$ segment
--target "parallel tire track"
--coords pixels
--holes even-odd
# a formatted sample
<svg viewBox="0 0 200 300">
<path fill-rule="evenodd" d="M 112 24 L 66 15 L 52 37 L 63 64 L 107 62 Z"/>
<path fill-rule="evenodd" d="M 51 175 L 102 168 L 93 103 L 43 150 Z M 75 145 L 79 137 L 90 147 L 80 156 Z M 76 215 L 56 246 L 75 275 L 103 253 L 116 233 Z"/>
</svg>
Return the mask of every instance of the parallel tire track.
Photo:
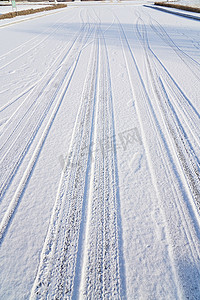
<svg viewBox="0 0 200 300">
<path fill-rule="evenodd" d="M 190 70 L 197 79 L 199 82 L 200 80 L 200 64 L 194 59 L 184 51 L 178 46 L 175 43 L 163 27 L 154 19 L 149 15 L 148 15 L 150 22 L 150 26 L 155 33 L 168 45 L 169 45 L 174 52 L 178 55 L 183 62 Z"/>
<path fill-rule="evenodd" d="M 75 46 L 83 32 L 86 25 L 82 19 L 82 25 L 80 29 L 73 39 L 68 42 L 64 48 L 59 54 L 54 62 L 51 66 L 38 81 L 34 83 L 35 84 L 31 87 L 34 88 L 34 89 L 30 95 L 26 97 L 24 101 L 20 104 L 16 110 L 9 119 L 7 123 L 1 138 L 1 150 L 4 142 L 3 138 L 8 141 L 9 137 L 9 133 L 12 129 L 13 124 L 17 124 L 15 127 L 19 126 L 18 125 L 18 119 L 16 118 L 23 119 L 31 105 L 36 102 L 43 92 L 44 89 L 46 88 L 56 75 L 59 70 L 66 61 L 66 60 L 70 54 L 71 49 Z M 28 89 L 14 99 L 13 99 L 7 104 L 0 108 L 0 112 L 1 112 L 18 99 L 25 93 L 26 94 L 29 89 Z M 13 130 L 12 133 L 10 134 L 13 134 Z"/>
<path fill-rule="evenodd" d="M 49 29 L 43 31 L 35 37 L 14 49 L 5 54 L 0 57 L 0 63 L 2 60 L 3 64 L 0 67 L 0 71 L 11 64 L 23 57 L 27 55 L 30 56 L 30 52 L 37 48 L 39 51 L 38 46 L 44 47 L 45 46 L 44 42 L 45 42 L 60 29 L 61 26 L 60 21 L 64 19 L 64 17 L 60 17 L 53 25 L 52 23 L 52 28 L 50 32 L 49 33 Z M 47 36 L 43 37 L 43 36 L 47 34 Z M 55 24 L 57 26 L 54 28 Z M 74 18 L 74 17 L 75 16 L 71 17 Z M 43 38 L 40 37 L 42 36 Z"/>
<path fill-rule="evenodd" d="M 74 63 L 67 77 L 64 82 L 65 83 L 63 87 L 59 92 L 58 99 L 54 108 L 53 109 L 49 119 L 40 138 L 27 167 L 12 199 L 6 211 L 0 224 L 0 243 L 1 243 L 7 230 L 10 223 L 15 213 L 17 207 L 25 190 L 30 177 L 32 173 L 39 156 L 48 135 L 52 125 L 66 93 L 69 85 L 73 76 L 79 57 L 78 57 L 76 61 Z"/>
<path fill-rule="evenodd" d="M 181 164 L 189 185 L 191 189 L 193 195 L 200 210 L 200 164 L 199 159 L 192 146 L 180 119 L 171 100 L 168 95 L 164 85 L 163 81 L 166 77 L 169 84 L 170 81 L 170 86 L 174 86 L 175 91 L 177 91 L 176 85 L 175 87 L 171 78 L 159 62 L 148 42 L 147 31 L 144 23 L 143 23 L 141 18 L 138 19 L 137 28 L 138 38 L 140 39 L 144 49 L 146 57 L 147 63 L 153 86 L 155 92 L 155 96 L 158 100 L 164 119 L 173 140 L 179 160 Z M 200 145 L 200 142 L 198 136 L 196 136 L 196 139 Z M 200 119 L 195 123 L 200 125 Z M 163 78 L 162 80 L 160 74 L 164 74 Z M 184 125 L 188 127 L 188 122 Z M 182 102 L 182 106 L 185 104 Z"/>
<path fill-rule="evenodd" d="M 6 139 L 1 149 L 2 153 L 0 177 L 1 188 L 0 191 L 0 198 L 3 197 L 9 185 L 16 173 L 30 146 L 35 138 L 38 131 L 55 101 L 57 95 L 68 73 L 77 59 L 81 51 L 82 47 L 87 41 L 93 29 L 87 27 L 82 31 L 82 35 L 76 38 L 63 60 L 61 67 L 56 70 L 53 76 L 50 74 L 50 78 L 45 78 L 40 87 L 30 95 L 30 100 L 27 104 L 26 110 L 23 104 L 22 109 L 26 111 L 22 117 L 21 114 L 17 114 L 18 121 L 15 120 L 16 126 L 9 136 L 4 135 Z M 48 85 L 50 83 L 54 85 L 49 91 Z"/>
<path fill-rule="evenodd" d="M 93 125 L 93 119 L 95 110 L 96 76 L 98 64 L 98 41 L 96 40 L 93 46 L 84 88 L 81 103 L 71 144 L 71 148 L 63 175 L 61 179 L 56 201 L 51 220 L 49 229 L 41 256 L 41 259 L 36 279 L 34 283 L 31 295 L 31 299 L 43 299 L 47 297 L 54 297 L 54 299 L 69 299 L 73 296 L 74 282 L 74 278 L 76 270 L 76 264 L 79 240 L 79 234 L 82 224 L 82 215 L 84 211 L 87 186 L 86 181 L 87 181 L 88 171 L 90 165 L 91 137 Z"/>
<path fill-rule="evenodd" d="M 105 41 L 103 35 L 100 35 L 101 39 L 99 70 L 98 101 L 98 106 L 96 118 L 94 142 L 96 146 L 91 176 L 89 200 L 88 206 L 89 208 L 87 223 L 85 249 L 82 281 L 79 295 L 81 299 L 121 299 L 122 295 L 120 274 L 121 275 L 119 256 L 118 209 L 118 205 L 119 197 L 118 192 L 116 154 L 114 137 L 115 133 L 114 128 L 114 120 L 112 99 L 111 86 L 108 57 Z M 97 148 L 97 145 L 101 145 L 101 150 Z"/>
<path fill-rule="evenodd" d="M 66 51 L 68 44 L 70 49 L 70 43 L 71 43 L 76 40 L 73 37 L 72 41 L 70 40 L 65 47 L 64 51 L 58 51 L 59 55 L 56 56 L 56 60 L 54 61 L 53 65 L 50 66 L 49 71 L 48 69 L 41 78 L 33 83 L 29 83 L 28 86 L 25 91 L 19 92 L 21 93 L 17 95 L 7 103 L 0 107 L 0 113 L 4 111 L 13 104 L 20 100 L 22 96 L 40 84 L 44 77 L 47 78 L 48 74 L 52 73 L 53 75 L 53 69 L 54 71 L 56 65 L 59 66 L 62 62 L 65 57 Z M 49 39 L 49 37 L 57 32 L 57 31 L 62 25 L 63 24 L 59 24 L 56 28 L 49 33 L 47 37 L 45 37 L 42 41 L 36 38 L 34 40 L 36 39 L 35 43 L 34 43 L 30 49 L 28 41 L 25 45 L 27 44 L 28 48 L 26 51 L 23 48 L 19 47 L 20 53 L 24 52 L 17 57 L 16 58 L 16 54 L 14 50 L 10 53 L 14 52 L 13 54 L 15 58 L 15 59 L 12 60 L 10 56 L 9 58 L 9 54 L 7 60 L 8 60 L 9 64 L 17 60 L 18 60 L 18 58 L 23 56 L 27 54 L 30 55 L 29 52 L 37 48 L 37 51 L 39 51 L 38 46 L 42 44 L 41 48 L 45 47 L 44 46 L 43 43 L 44 41 Z M 81 29 L 79 30 L 82 30 L 84 25 L 82 14 L 82 12 L 80 12 L 80 16 L 82 23 Z M 9 89 L 11 84 L 9 81 L 8 88 Z M 1 67 L 1 69 L 5 67 L 5 65 Z M 75 34 L 76 38 L 77 34 Z M 45 32 L 41 33 L 44 34 L 44 33 Z"/>
<path fill-rule="evenodd" d="M 173 78 L 167 70 L 151 48 L 148 42 L 147 35 L 147 31 L 146 27 L 143 22 L 139 36 L 140 41 L 142 41 L 143 45 L 149 51 L 150 55 L 154 56 L 153 60 L 156 60 L 159 66 L 159 70 L 162 74 L 162 76 L 171 91 L 171 94 L 173 94 L 173 99 L 175 99 L 174 104 L 179 111 L 184 117 L 186 121 L 185 124 L 190 127 L 190 131 L 196 141 L 198 145 L 199 141 L 199 133 L 197 129 L 200 125 L 200 115 L 189 99 L 186 96 Z M 192 72 L 194 71 L 198 78 L 200 75 L 200 64 L 198 63 L 185 53 L 177 46 L 166 32 L 162 26 L 148 15 L 149 19 L 150 17 L 151 26 L 156 33 L 168 44 L 169 44 L 174 51 L 180 56 L 184 53 L 184 59 L 181 60 L 190 68 L 193 64 Z M 139 18 L 141 23 L 142 20 L 139 13 Z M 156 22 L 157 26 L 154 25 L 153 22 Z M 192 60 L 193 62 L 189 61 Z M 139 23 L 137 26 L 138 27 Z"/>
<path fill-rule="evenodd" d="M 135 79 L 135 85 L 138 87 L 133 90 L 136 100 L 136 108 L 140 125 L 152 179 L 157 196 L 161 200 L 159 203 L 163 211 L 163 216 L 167 222 L 167 235 L 170 240 L 172 254 L 171 257 L 171 265 L 174 272 L 174 281 L 176 282 L 178 295 L 181 299 L 184 297 L 197 299 L 200 291 L 198 278 L 200 273 L 199 266 L 200 249 L 199 248 L 199 238 L 200 234 L 199 225 L 199 216 L 196 208 L 193 204 L 193 199 L 191 196 L 191 191 L 188 192 L 186 180 L 181 176 L 182 171 L 170 139 L 167 130 L 163 127 L 160 122 L 158 107 L 154 108 L 154 101 L 150 97 L 128 40 L 122 26 L 119 21 L 119 28 L 122 45 L 126 59 L 129 63 L 128 68 L 134 69 Z M 187 263 L 193 266 L 191 274 L 186 273 L 184 268 L 187 267 Z M 169 184 L 164 189 L 161 182 L 168 182 Z M 151 148 L 152 142 L 154 145 L 153 151 Z"/>
<path fill-rule="evenodd" d="M 48 232 L 42 252 L 38 273 L 32 289 L 31 299 L 44 299 L 51 297 L 58 299 L 84 298 L 89 299 L 121 299 L 122 293 L 120 274 L 119 242 L 118 207 L 119 203 L 118 186 L 117 163 L 114 135 L 114 119 L 108 58 L 105 41 L 100 29 L 96 29 L 102 43 L 99 48 L 99 38 L 94 41 L 80 107 L 71 144 L 71 148 L 59 188 Z M 98 143 L 103 143 L 105 147 L 102 153 L 97 147 Z M 82 279 L 79 273 L 81 265 L 83 273 Z M 95 155 L 92 154 L 94 144 L 96 148 Z M 86 231 L 86 240 L 81 236 Z M 84 257 L 84 261 L 82 264 L 79 256 Z"/>
</svg>

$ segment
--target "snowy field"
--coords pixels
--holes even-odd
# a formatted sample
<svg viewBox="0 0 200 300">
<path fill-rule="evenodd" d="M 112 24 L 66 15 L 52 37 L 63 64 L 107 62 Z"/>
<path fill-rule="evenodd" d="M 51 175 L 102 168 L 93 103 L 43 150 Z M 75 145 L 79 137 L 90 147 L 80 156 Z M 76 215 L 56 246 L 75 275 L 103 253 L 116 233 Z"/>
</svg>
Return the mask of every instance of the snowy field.
<svg viewBox="0 0 200 300">
<path fill-rule="evenodd" d="M 200 156 L 200 22 L 142 6 L 144 1 L 131 2 L 75 3 L 50 15 L 24 20 L 20 18 L 0 22 L 0 251 L 0 299 L 128 299 L 133 300 L 200 299 L 200 168 L 199 164 Z"/>
</svg>

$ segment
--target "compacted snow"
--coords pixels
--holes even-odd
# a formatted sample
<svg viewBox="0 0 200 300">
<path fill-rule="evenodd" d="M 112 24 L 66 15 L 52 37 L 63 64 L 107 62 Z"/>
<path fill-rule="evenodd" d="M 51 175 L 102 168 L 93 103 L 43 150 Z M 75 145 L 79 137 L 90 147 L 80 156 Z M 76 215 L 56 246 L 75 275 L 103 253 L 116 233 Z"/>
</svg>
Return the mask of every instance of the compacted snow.
<svg viewBox="0 0 200 300">
<path fill-rule="evenodd" d="M 0 299 L 189 299 L 200 299 L 200 176 L 199 171 L 200 149 L 199 145 L 200 111 L 200 22 L 143 6 L 144 1 L 130 2 L 74 3 L 65 9 L 58 10 L 50 15 L 33 18 L 17 18 L 0 23 L 0 231 Z"/>
</svg>

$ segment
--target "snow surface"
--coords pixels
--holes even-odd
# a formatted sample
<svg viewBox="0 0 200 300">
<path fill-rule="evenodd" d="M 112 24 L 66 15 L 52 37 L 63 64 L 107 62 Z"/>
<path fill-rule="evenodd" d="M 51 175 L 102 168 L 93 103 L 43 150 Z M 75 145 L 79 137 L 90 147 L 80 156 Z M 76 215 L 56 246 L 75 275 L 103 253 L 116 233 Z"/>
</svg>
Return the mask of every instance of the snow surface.
<svg viewBox="0 0 200 300">
<path fill-rule="evenodd" d="M 150 2 L 136 1 L 132 2 L 73 3 L 67 8 L 45 16 L 41 14 L 33 19 L 18 18 L 0 22 L 0 194 L 0 299 L 196 299 L 200 299 L 200 218 L 199 213 L 200 201 L 199 148 L 200 108 L 200 22 L 142 6 Z"/>
</svg>

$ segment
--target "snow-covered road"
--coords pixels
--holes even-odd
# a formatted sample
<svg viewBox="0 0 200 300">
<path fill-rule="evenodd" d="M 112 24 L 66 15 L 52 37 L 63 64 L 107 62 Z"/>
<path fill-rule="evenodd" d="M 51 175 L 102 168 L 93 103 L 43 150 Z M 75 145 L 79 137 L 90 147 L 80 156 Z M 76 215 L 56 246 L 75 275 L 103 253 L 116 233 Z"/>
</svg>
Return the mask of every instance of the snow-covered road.
<svg viewBox="0 0 200 300">
<path fill-rule="evenodd" d="M 74 3 L 63 9 L 45 16 L 18 18 L 0 23 L 0 254 L 0 299 L 196 299 L 200 299 L 200 112 L 200 22 L 145 7 L 146 1 Z"/>
</svg>

